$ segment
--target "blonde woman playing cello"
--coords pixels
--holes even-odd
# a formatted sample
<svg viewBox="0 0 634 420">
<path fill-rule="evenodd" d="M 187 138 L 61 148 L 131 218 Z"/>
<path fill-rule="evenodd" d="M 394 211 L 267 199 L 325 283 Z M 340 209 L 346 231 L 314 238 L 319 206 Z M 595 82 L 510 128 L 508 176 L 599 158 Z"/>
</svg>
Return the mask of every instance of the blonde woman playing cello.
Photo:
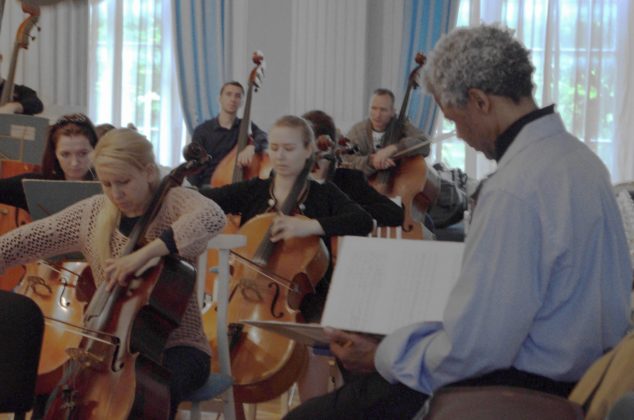
<svg viewBox="0 0 634 420">
<path fill-rule="evenodd" d="M 274 173 L 271 178 L 264 180 L 258 178 L 219 188 L 202 188 L 201 193 L 217 202 L 228 213 L 241 215 L 242 226 L 256 215 L 271 211 L 277 211 L 286 198 L 307 160 L 311 158 L 315 152 L 315 141 L 312 129 L 307 121 L 298 117 L 289 115 L 280 118 L 276 121 L 269 132 L 269 153 Z M 309 219 L 279 214 L 272 226 L 272 241 L 276 242 L 295 237 L 303 237 L 315 235 L 327 238 L 332 236 L 355 235 L 365 236 L 372 230 L 372 217 L 334 185 L 329 182 L 321 184 L 313 180 L 309 180 L 299 205 L 300 212 Z M 302 313 L 307 321 L 319 321 L 329 282 L 330 269 L 325 277 L 317 285 L 317 292 L 315 296 L 307 296 L 302 305 Z"/>
<path fill-rule="evenodd" d="M 117 129 L 110 132 L 101 139 L 95 150 L 94 164 L 105 194 L 91 197 L 45 219 L 26 225 L 0 237 L 0 271 L 12 265 L 73 251 L 81 251 L 90 265 L 97 285 L 107 281 L 109 290 L 117 284 L 124 285 L 128 277 L 153 258 L 174 254 L 192 262 L 206 247 L 207 241 L 223 228 L 225 219 L 219 206 L 194 191 L 176 186 L 168 191 L 160 209 L 146 231 L 145 238 L 147 244 L 124 256 L 119 257 L 136 222 L 146 211 L 159 183 L 158 174 L 151 143 L 136 131 L 125 129 Z M 193 294 L 189 299 L 179 326 L 170 332 L 163 354 L 163 366 L 173 373 L 169 382 L 171 398 L 171 417 L 175 414 L 178 403 L 183 395 L 201 386 L 207 378 L 210 364 L 210 350 L 202 327 L 199 307 Z M 84 408 L 78 405 L 78 412 Z"/>
</svg>

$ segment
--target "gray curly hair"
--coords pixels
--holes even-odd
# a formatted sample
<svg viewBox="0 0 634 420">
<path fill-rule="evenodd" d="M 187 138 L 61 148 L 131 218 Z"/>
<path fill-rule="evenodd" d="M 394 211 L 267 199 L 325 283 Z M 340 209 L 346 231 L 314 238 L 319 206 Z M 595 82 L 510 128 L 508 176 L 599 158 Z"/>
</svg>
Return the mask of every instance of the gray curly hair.
<svg viewBox="0 0 634 420">
<path fill-rule="evenodd" d="M 472 88 L 479 89 L 486 93 L 511 98 L 516 104 L 524 97 L 531 97 L 534 87 L 532 76 L 535 69 L 530 60 L 528 50 L 517 40 L 513 37 L 513 31 L 500 25 L 483 25 L 472 28 L 459 28 L 444 36 L 438 41 L 423 70 L 423 77 L 427 90 L 434 95 L 442 106 L 464 107 L 468 99 L 468 90 Z"/>
</svg>

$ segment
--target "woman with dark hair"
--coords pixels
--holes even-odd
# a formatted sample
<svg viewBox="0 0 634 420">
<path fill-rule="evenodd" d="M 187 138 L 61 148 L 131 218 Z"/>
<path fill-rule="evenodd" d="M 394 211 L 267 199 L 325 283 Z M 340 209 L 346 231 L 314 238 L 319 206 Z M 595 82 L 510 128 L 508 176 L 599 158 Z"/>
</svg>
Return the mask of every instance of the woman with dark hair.
<svg viewBox="0 0 634 420">
<path fill-rule="evenodd" d="M 312 110 L 302 115 L 303 118 L 310 122 L 317 140 L 324 136 L 329 138 L 329 142 L 333 145 L 324 153 L 318 153 L 318 165 L 312 174 L 313 178 L 321 182 L 326 181 L 332 182 L 371 215 L 376 222 L 377 226 L 399 226 L 403 224 L 403 209 L 386 196 L 381 194 L 369 185 L 364 173 L 358 170 L 340 167 L 341 155 L 336 152 L 338 138 L 334 121 L 330 115 L 320 110 Z"/>
<path fill-rule="evenodd" d="M 95 176 L 91 169 L 92 165 L 90 155 L 97 143 L 98 138 L 92 123 L 86 115 L 80 113 L 62 116 L 55 124 L 50 127 L 46 140 L 45 150 L 42 159 L 40 172 L 27 173 L 8 178 L 0 179 L 0 203 L 27 210 L 27 205 L 22 184 L 22 179 L 71 180 L 94 180 Z"/>
</svg>

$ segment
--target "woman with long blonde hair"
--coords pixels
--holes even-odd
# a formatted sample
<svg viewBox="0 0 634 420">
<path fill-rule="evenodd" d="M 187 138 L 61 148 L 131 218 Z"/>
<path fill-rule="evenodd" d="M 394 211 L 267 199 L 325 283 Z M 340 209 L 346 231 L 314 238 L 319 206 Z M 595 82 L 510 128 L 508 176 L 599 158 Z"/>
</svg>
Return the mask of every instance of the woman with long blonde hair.
<svg viewBox="0 0 634 420">
<path fill-rule="evenodd" d="M 93 162 L 104 193 L 81 201 L 49 217 L 14 230 L 0 238 L 0 271 L 13 265 L 74 251 L 81 251 L 90 265 L 97 286 L 106 281 L 110 290 L 117 283 L 125 285 L 129 276 L 154 258 L 174 253 L 191 262 L 206 249 L 207 241 L 224 228 L 225 218 L 221 210 L 216 204 L 192 190 L 176 186 L 169 190 L 156 216 L 147 228 L 144 239 L 146 244 L 125 256 L 121 256 L 134 225 L 147 210 L 159 183 L 159 177 L 151 143 L 138 132 L 128 129 L 114 129 L 101 138 L 94 152 Z M 192 294 L 179 326 L 169 334 L 163 356 L 163 366 L 170 370 L 171 412 L 172 418 L 182 397 L 203 385 L 209 375 L 210 349 L 202 327 L 200 312 L 196 297 Z"/>
</svg>

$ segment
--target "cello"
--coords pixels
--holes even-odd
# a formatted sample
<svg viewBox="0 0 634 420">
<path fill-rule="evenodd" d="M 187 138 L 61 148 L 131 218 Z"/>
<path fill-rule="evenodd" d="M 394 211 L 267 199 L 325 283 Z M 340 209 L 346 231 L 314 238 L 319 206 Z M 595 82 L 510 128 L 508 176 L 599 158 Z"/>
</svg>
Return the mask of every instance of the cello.
<svg viewBox="0 0 634 420">
<path fill-rule="evenodd" d="M 215 188 L 253 178 L 257 176 L 264 179 L 268 177 L 271 169 L 267 153 L 255 154 L 249 167 L 241 168 L 237 161 L 239 153 L 249 144 L 250 117 L 253 91 L 257 91 L 261 87 L 265 66 L 264 57 L 259 51 L 255 51 L 251 57 L 255 65 L 249 76 L 247 94 L 243 116 L 240 125 L 237 143 L 229 153 L 217 166 L 210 180 L 211 185 Z M 227 215 L 227 223 L 222 233 L 233 234 L 238 231 L 240 224 L 240 217 L 236 215 Z M 219 264 L 218 250 L 212 249 L 207 252 L 208 256 L 207 267 L 215 267 Z M 216 277 L 214 273 L 207 273 L 205 292 L 206 296 L 210 296 Z M 203 324 L 215 321 L 209 319 L 206 310 L 203 314 Z M 206 300 L 203 304 L 209 304 Z"/>
<path fill-rule="evenodd" d="M 4 105 L 13 99 L 14 82 L 18 56 L 20 49 L 28 49 L 31 29 L 35 27 L 40 15 L 40 7 L 23 3 L 22 10 L 29 15 L 20 25 L 17 31 L 15 43 L 13 48 L 8 76 L 4 83 L 0 100 L 0 106 Z M 29 222 L 31 217 L 24 210 L 0 203 L 0 235 Z M 29 172 L 37 172 L 40 166 L 24 162 L 2 158 L 0 158 L 0 178 L 6 178 Z M 0 290 L 9 290 L 13 289 L 26 272 L 25 266 L 15 266 L 0 274 Z"/>
<path fill-rule="evenodd" d="M 167 418 L 170 406 L 169 373 L 161 365 L 162 354 L 169 334 L 178 325 L 193 291 L 195 280 L 195 270 L 191 265 L 171 255 L 161 258 L 158 264 L 146 270 L 142 278 L 133 278 L 126 287 L 116 283 L 111 291 L 107 291 L 107 282 L 102 282 L 95 292 L 85 312 L 83 322 L 84 336 L 77 347 L 68 349 L 69 360 L 64 366 L 64 375 L 49 398 L 45 415 L 45 419 L 126 418 Z M 186 161 L 164 178 L 152 199 L 146 212 L 134 226 L 122 255 L 130 254 L 140 245 L 150 224 L 156 216 L 169 190 L 173 187 L 181 184 L 185 176 L 193 174 L 204 166 L 207 154 L 200 148 L 190 144 L 186 150 Z"/>
<path fill-rule="evenodd" d="M 379 192 L 390 197 L 401 197 L 404 213 L 404 222 L 402 227 L 403 237 L 410 239 L 423 239 L 423 231 L 422 222 L 424 215 L 437 198 L 439 190 L 438 177 L 431 173 L 433 169 L 428 167 L 423 156 L 416 155 L 407 157 L 399 156 L 395 157 L 399 160 L 395 167 L 379 171 L 369 179 L 369 183 Z M 408 86 L 397 119 L 392 119 L 383 139 L 383 147 L 397 143 L 402 137 L 403 128 L 407 119 L 406 112 L 411 92 L 419 86 L 417 79 L 418 75 L 426 60 L 425 56 L 421 53 L 417 53 L 415 60 L 417 65 L 410 73 L 408 80 Z"/>
<path fill-rule="evenodd" d="M 51 393 L 62 376 L 64 363 L 69 359 L 64 349 L 76 346 L 80 343 L 82 335 L 80 327 L 85 307 L 94 292 L 94 283 L 91 270 L 87 263 L 79 261 L 71 261 L 51 263 L 44 261 L 40 261 L 26 265 L 26 272 L 14 292 L 30 298 L 38 305 L 45 317 L 45 327 L 35 391 L 35 395 L 45 395 Z"/>
<path fill-rule="evenodd" d="M 22 11 L 30 15 L 22 22 L 17 31 L 16 38 L 13 49 L 8 77 L 5 81 L 0 99 L 0 107 L 12 101 L 13 98 L 15 73 L 17 64 L 17 59 L 20 48 L 28 49 L 30 35 L 30 31 L 35 27 L 40 15 L 40 11 L 39 6 L 29 4 L 22 2 Z"/>
<path fill-rule="evenodd" d="M 257 91 L 261 85 L 265 64 L 263 55 L 259 51 L 255 51 L 252 56 L 253 63 L 256 65 L 252 70 L 249 76 L 247 94 L 243 116 L 240 124 L 238 138 L 237 142 L 233 149 L 226 155 L 218 165 L 213 174 L 211 180 L 212 187 L 218 187 L 229 184 L 239 182 L 256 177 L 267 178 L 270 172 L 271 168 L 267 154 L 255 154 L 251 163 L 248 167 L 241 168 L 238 164 L 238 156 L 249 143 L 250 117 L 253 90 Z"/>
<path fill-rule="evenodd" d="M 306 362 L 307 354 L 304 346 L 277 334 L 242 324 L 242 320 L 267 320 L 297 322 L 303 320 L 298 308 L 304 296 L 314 291 L 316 285 L 326 272 L 329 262 L 328 252 L 321 238 L 314 236 L 290 239 L 276 243 L 270 242 L 272 222 L 278 213 L 266 213 L 257 216 L 245 223 L 238 233 L 247 236 L 247 246 L 232 252 L 233 271 L 229 286 L 230 291 L 227 317 L 229 322 L 231 363 L 234 380 L 234 391 L 238 402 L 255 403 L 270 400 L 287 390 L 296 380 Z M 314 164 L 313 159 L 308 159 L 287 197 L 279 210 L 282 214 L 293 214 L 307 187 L 307 178 Z M 215 320 L 216 308 L 212 307 L 209 311 L 215 319 L 206 322 L 213 351 L 217 354 Z"/>
</svg>

